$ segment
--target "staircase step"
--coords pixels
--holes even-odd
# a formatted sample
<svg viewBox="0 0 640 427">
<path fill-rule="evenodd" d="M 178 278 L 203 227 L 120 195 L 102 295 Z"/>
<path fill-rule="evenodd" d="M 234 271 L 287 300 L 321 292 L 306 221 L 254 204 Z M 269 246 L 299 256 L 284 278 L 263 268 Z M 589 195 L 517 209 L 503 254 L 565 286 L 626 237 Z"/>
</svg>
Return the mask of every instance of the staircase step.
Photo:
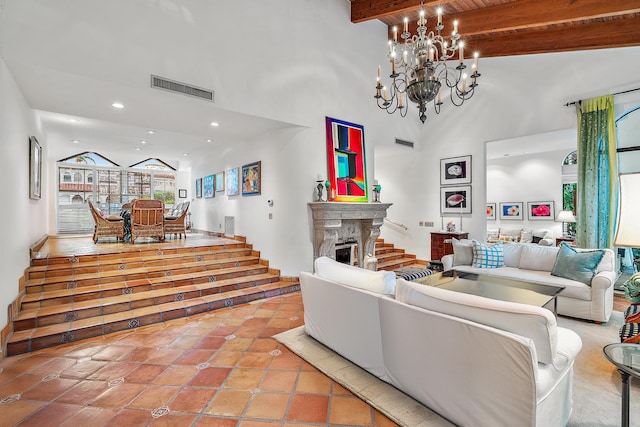
<svg viewBox="0 0 640 427">
<path fill-rule="evenodd" d="M 32 351 L 60 344 L 109 333 L 134 328 L 190 315 L 246 303 L 256 300 L 298 291 L 300 282 L 294 281 L 279 281 L 252 287 L 194 298 L 186 300 L 169 302 L 101 315 L 15 332 L 10 337 L 7 344 L 7 352 L 9 356 Z"/>
<path fill-rule="evenodd" d="M 49 300 L 45 299 L 50 295 L 42 295 L 40 300 L 48 303 L 29 309 L 23 309 L 14 320 L 14 330 L 17 331 L 96 316 L 107 314 L 170 302 L 180 301 L 247 288 L 253 287 L 279 281 L 279 276 L 271 273 L 263 274 L 242 276 L 230 279 L 215 281 L 208 281 L 203 283 L 147 290 L 131 288 L 123 288 L 123 290 L 133 290 L 116 296 L 97 296 L 87 299 L 87 295 L 75 295 L 71 293 L 64 300 L 71 300 L 54 305 L 50 302 L 60 300 L 58 295 L 53 296 Z M 27 305 L 23 302 L 23 307 Z"/>
<path fill-rule="evenodd" d="M 382 262 L 378 262 L 378 270 L 386 270 L 391 271 L 395 270 L 399 268 L 412 266 L 424 268 L 425 264 L 417 262 L 416 258 L 403 257 L 405 258 L 394 259 L 387 261 Z"/>
<path fill-rule="evenodd" d="M 125 268 L 94 273 L 85 273 L 76 275 L 55 277 L 28 280 L 25 284 L 25 289 L 27 294 L 75 288 L 118 282 L 151 279 L 169 276 L 175 276 L 189 272 L 208 271 L 253 265 L 260 262 L 260 257 L 248 256 L 250 257 L 226 258 L 189 262 L 178 264 L 157 265 L 129 269 Z"/>
<path fill-rule="evenodd" d="M 415 255 L 409 254 L 404 253 L 404 251 L 398 251 L 397 249 L 392 252 L 386 253 L 375 257 L 377 258 L 379 263 L 381 262 L 385 262 L 404 258 L 411 258 L 415 259 L 416 257 Z"/>
</svg>

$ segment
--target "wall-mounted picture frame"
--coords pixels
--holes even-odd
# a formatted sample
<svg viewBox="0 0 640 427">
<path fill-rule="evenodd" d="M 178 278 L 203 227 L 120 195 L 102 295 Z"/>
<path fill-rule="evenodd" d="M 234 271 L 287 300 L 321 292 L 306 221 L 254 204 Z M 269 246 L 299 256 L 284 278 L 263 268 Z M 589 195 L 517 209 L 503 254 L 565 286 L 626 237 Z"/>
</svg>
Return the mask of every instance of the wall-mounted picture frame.
<svg viewBox="0 0 640 427">
<path fill-rule="evenodd" d="M 441 214 L 468 214 L 472 213 L 472 207 L 471 186 L 459 186 L 455 187 L 441 187 Z"/>
<path fill-rule="evenodd" d="M 215 194 L 214 189 L 215 191 L 214 182 L 214 175 L 208 175 L 203 178 L 203 194 L 204 198 L 211 198 L 215 197 Z"/>
<path fill-rule="evenodd" d="M 215 174 L 215 192 L 218 193 L 224 193 L 225 189 L 225 172 L 223 171 Z"/>
<path fill-rule="evenodd" d="M 202 192 L 203 180 L 202 178 L 198 178 L 195 182 L 195 190 L 196 198 L 202 198 Z"/>
<path fill-rule="evenodd" d="M 178 192 L 178 198 L 184 199 L 187 198 L 187 190 L 185 189 L 179 189 Z"/>
<path fill-rule="evenodd" d="M 328 174 L 330 185 L 328 192 L 333 195 L 333 201 L 344 202 L 368 202 L 368 194 L 364 131 L 364 126 L 328 117 L 326 117 L 326 139 Z"/>
<path fill-rule="evenodd" d="M 527 208 L 528 220 L 535 221 L 555 221 L 554 201 L 546 201 L 544 202 L 527 202 Z"/>
<path fill-rule="evenodd" d="M 261 194 L 261 161 L 260 161 L 242 166 L 242 195 L 244 196 L 257 195 Z"/>
<path fill-rule="evenodd" d="M 36 200 L 41 198 L 41 192 L 42 184 L 41 180 L 42 176 L 42 148 L 34 135 L 29 137 L 30 152 L 29 174 L 30 192 L 29 197 Z"/>
<path fill-rule="evenodd" d="M 471 166 L 471 162 L 472 156 L 470 155 L 441 159 L 440 163 L 441 175 L 441 185 L 448 185 L 471 184 L 471 175 L 472 171 Z"/>
<path fill-rule="evenodd" d="M 239 168 L 233 168 L 226 171 L 226 194 L 229 196 L 235 196 L 239 194 Z"/>
<path fill-rule="evenodd" d="M 499 218 L 502 220 L 523 220 L 523 202 L 500 202 L 499 207 Z"/>
<path fill-rule="evenodd" d="M 487 203 L 486 208 L 486 219 L 489 220 L 496 220 L 496 203 Z"/>
</svg>

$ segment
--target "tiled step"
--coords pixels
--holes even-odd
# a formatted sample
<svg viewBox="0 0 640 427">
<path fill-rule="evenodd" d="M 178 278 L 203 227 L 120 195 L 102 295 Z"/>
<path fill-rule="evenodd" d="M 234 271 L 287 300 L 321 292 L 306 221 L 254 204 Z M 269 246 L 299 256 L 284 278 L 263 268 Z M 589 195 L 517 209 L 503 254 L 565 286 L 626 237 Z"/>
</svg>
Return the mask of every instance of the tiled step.
<svg viewBox="0 0 640 427">
<path fill-rule="evenodd" d="M 66 256 L 34 259 L 25 274 L 24 292 L 14 303 L 19 309 L 12 319 L 12 331 L 7 343 L 7 354 L 12 355 L 89 337 L 226 307 L 299 290 L 297 278 L 282 280 L 279 270 L 270 268 L 268 261 L 261 259 L 260 254 L 244 241 L 219 245 L 154 249 L 123 246 L 120 250 L 96 255 Z"/>
<path fill-rule="evenodd" d="M 56 345 L 127 329 L 131 329 L 150 324 L 203 312 L 210 311 L 297 291 L 300 284 L 296 281 L 279 281 L 257 286 L 180 301 L 168 302 L 151 306 L 141 307 L 119 312 L 97 316 L 21 331 L 14 332 L 8 341 L 7 352 L 8 356 L 32 351 Z"/>
<path fill-rule="evenodd" d="M 166 251 L 146 253 L 137 253 L 133 255 L 123 254 L 107 256 L 91 256 L 74 257 L 66 258 L 67 262 L 48 265 L 38 265 L 27 268 L 27 279 L 41 279 L 54 277 L 69 276 L 80 274 L 94 274 L 103 271 L 116 270 L 123 267 L 127 269 L 163 265 L 174 263 L 204 261 L 226 258 L 245 256 L 260 256 L 259 252 L 247 247 L 224 248 L 220 246 L 196 248 L 200 250 L 187 251 L 167 254 Z"/>
<path fill-rule="evenodd" d="M 394 259 L 387 261 L 382 262 L 378 262 L 378 270 L 387 270 L 392 271 L 404 267 L 415 266 L 419 266 L 423 269 L 425 265 L 414 258 L 405 257 L 405 258 Z"/>
<path fill-rule="evenodd" d="M 386 253 L 384 254 L 379 255 L 381 256 L 376 256 L 378 260 L 379 263 L 394 260 L 405 258 L 409 258 L 416 259 L 416 256 L 411 254 L 407 254 L 402 251 L 398 251 L 397 249 L 393 252 Z"/>
<path fill-rule="evenodd" d="M 195 284 L 170 287 L 148 289 L 143 287 L 135 288 L 124 288 L 123 290 L 132 290 L 115 296 L 95 296 L 89 299 L 87 294 L 75 295 L 68 289 L 66 298 L 61 298 L 58 292 L 53 292 L 54 295 L 41 294 L 40 299 L 32 303 L 23 301 L 23 309 L 14 320 L 14 330 L 17 331 L 96 316 L 102 315 L 170 302 L 187 300 L 276 282 L 280 280 L 278 274 L 265 273 L 254 275 L 249 275 L 223 280 L 211 281 Z M 31 304 L 40 305 L 29 309 L 24 309 Z M 32 301 L 34 294 L 27 295 Z"/>
<path fill-rule="evenodd" d="M 251 256 L 247 257 L 213 259 L 190 262 L 132 268 L 122 268 L 94 273 L 84 273 L 75 275 L 44 278 L 28 280 L 25 286 L 27 294 L 60 290 L 107 284 L 109 283 L 142 281 L 161 278 L 177 276 L 188 273 L 212 271 L 237 267 L 253 265 L 260 261 L 259 257 Z"/>
</svg>

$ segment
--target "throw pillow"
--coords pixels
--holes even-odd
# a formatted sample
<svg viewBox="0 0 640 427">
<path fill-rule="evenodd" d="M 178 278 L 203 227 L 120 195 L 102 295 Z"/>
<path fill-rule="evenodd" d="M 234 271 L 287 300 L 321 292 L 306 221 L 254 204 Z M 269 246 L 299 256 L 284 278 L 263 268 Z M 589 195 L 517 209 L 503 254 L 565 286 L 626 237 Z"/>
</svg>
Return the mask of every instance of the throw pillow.
<svg viewBox="0 0 640 427">
<path fill-rule="evenodd" d="M 538 244 L 542 239 L 542 237 L 536 236 L 532 236 L 532 240 L 531 242 L 535 244 Z"/>
<path fill-rule="evenodd" d="M 589 286 L 593 277 L 597 272 L 597 267 L 599 263 L 604 255 L 604 250 L 579 251 L 569 246 L 563 241 L 559 250 L 557 256 L 551 275 L 565 278 L 581 282 Z"/>
<path fill-rule="evenodd" d="M 499 242 L 493 245 L 485 245 L 475 240 L 472 241 L 473 247 L 473 262 L 472 266 L 478 268 L 497 268 L 504 267 L 504 260 L 503 243 Z"/>
<path fill-rule="evenodd" d="M 523 243 L 532 243 L 533 237 L 533 232 L 530 230 L 522 230 L 521 233 L 520 238 L 520 242 Z"/>
<path fill-rule="evenodd" d="M 459 240 L 452 237 L 453 255 L 453 266 L 466 265 L 471 265 L 473 260 L 473 246 L 471 240 Z"/>
</svg>

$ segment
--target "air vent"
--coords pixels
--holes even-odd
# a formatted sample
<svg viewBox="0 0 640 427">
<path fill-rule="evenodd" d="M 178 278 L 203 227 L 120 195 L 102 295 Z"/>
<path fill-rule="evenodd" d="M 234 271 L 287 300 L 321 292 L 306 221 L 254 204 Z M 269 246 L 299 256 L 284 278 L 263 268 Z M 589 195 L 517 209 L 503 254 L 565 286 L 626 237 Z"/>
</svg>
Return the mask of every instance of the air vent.
<svg viewBox="0 0 640 427">
<path fill-rule="evenodd" d="M 412 142 L 403 140 L 396 138 L 395 140 L 396 144 L 403 145 L 412 148 L 414 148 L 414 143 Z"/>
<path fill-rule="evenodd" d="M 201 88 L 172 80 L 157 76 L 151 74 L 151 87 L 172 92 L 186 95 L 209 101 L 214 103 L 214 92 L 210 90 Z"/>
</svg>

